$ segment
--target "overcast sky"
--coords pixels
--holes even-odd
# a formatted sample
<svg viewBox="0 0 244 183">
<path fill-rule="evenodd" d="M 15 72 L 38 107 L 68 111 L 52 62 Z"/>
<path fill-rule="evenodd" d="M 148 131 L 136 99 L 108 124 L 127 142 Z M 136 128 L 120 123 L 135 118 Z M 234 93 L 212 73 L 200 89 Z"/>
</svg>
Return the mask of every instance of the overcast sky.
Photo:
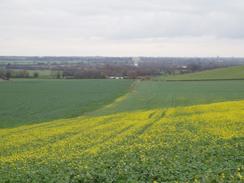
<svg viewBox="0 0 244 183">
<path fill-rule="evenodd" d="M 67 56 L 71 55 L 80 56 L 151 56 L 244 56 L 244 0 L 0 0 L 0 55 L 48 55 Z"/>
</svg>

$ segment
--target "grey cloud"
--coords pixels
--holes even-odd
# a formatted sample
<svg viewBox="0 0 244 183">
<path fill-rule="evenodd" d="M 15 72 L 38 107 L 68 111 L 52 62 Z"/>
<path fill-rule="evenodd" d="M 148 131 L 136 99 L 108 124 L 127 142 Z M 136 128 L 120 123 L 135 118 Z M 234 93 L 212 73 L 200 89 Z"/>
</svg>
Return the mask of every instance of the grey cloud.
<svg viewBox="0 0 244 183">
<path fill-rule="evenodd" d="M 244 39 L 244 27 L 243 23 L 244 11 L 244 0 L 122 0 L 28 0 L 1 0 L 0 7 L 0 40 L 17 40 L 25 39 L 34 41 L 42 39 L 47 40 L 92 40 L 97 39 L 119 41 L 123 40 L 148 39 L 170 39 L 192 37 L 213 37 L 219 39 Z"/>
</svg>

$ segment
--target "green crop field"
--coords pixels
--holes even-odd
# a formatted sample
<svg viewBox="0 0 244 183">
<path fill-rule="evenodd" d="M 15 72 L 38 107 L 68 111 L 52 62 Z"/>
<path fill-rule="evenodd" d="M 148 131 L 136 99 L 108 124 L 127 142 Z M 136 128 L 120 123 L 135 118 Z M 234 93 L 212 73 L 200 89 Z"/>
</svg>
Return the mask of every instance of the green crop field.
<svg viewBox="0 0 244 183">
<path fill-rule="evenodd" d="M 28 79 L 24 80 L 14 80 L 7 82 L 0 82 L 0 127 L 11 127 L 36 122 L 41 122 L 59 118 L 65 118 L 77 116 L 89 111 L 94 110 L 113 101 L 116 98 L 126 93 L 132 81 L 128 80 L 121 80 L 117 81 L 113 80 L 41 80 Z"/>
<path fill-rule="evenodd" d="M 127 111 L 144 110 L 158 108 L 164 108 L 182 106 L 186 106 L 200 104 L 204 104 L 234 100 L 239 100 L 244 99 L 244 81 L 240 80 L 241 81 L 183 81 L 185 82 L 177 81 L 172 82 L 160 81 L 149 81 L 137 82 L 130 93 L 118 100 L 114 103 L 103 108 L 92 114 L 103 114 Z"/>
<path fill-rule="evenodd" d="M 244 81 L 244 66 L 234 66 L 236 67 L 231 67 L 216 69 L 199 72 L 187 74 L 183 74 L 166 76 L 162 76 L 157 78 L 158 80 L 162 79 L 160 80 L 215 80 L 234 79 L 243 79 Z"/>
</svg>

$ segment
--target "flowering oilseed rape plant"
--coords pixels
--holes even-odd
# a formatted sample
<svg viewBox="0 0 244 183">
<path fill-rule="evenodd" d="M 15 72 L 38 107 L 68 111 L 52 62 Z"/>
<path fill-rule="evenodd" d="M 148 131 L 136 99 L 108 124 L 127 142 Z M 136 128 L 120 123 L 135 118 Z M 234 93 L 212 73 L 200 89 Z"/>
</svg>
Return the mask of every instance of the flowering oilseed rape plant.
<svg viewBox="0 0 244 183">
<path fill-rule="evenodd" d="M 173 108 L 121 113 L 101 116 L 86 116 L 70 119 L 58 120 L 45 123 L 6 129 L 0 129 L 0 182 L 243 182 L 244 146 L 244 101 L 228 102 L 213 104 Z"/>
</svg>

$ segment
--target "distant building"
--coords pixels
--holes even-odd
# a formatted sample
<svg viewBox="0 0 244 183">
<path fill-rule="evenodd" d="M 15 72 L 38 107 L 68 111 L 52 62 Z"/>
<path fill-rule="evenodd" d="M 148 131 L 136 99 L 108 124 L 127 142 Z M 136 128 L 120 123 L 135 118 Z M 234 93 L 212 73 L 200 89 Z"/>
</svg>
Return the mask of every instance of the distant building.
<svg viewBox="0 0 244 183">
<path fill-rule="evenodd" d="M 182 67 L 181 65 L 180 73 L 187 73 L 188 71 L 188 66 L 184 65 Z"/>
<path fill-rule="evenodd" d="M 118 76 L 110 76 L 109 79 L 124 79 L 124 77 Z"/>
<path fill-rule="evenodd" d="M 136 68 L 137 67 L 139 66 L 140 58 L 141 57 L 134 57 L 133 59 L 132 57 L 133 64 Z"/>
</svg>

